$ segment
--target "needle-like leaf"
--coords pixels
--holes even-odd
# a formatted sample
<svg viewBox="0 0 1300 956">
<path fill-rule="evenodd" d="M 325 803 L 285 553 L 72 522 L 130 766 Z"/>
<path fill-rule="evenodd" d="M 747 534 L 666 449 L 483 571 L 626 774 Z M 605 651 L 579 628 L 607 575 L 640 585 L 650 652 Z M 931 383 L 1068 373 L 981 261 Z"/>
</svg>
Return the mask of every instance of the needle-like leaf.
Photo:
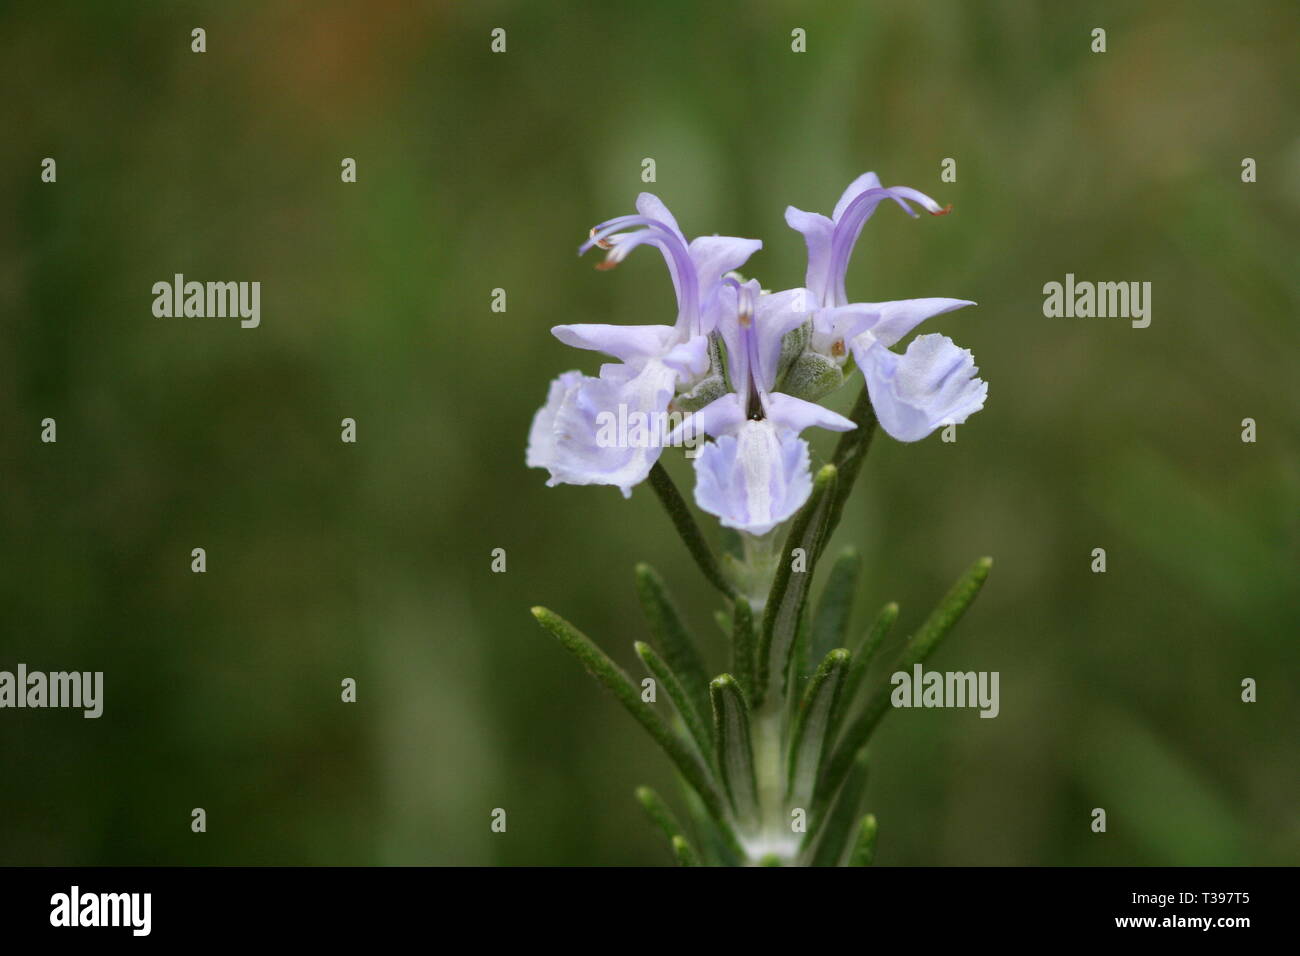
<svg viewBox="0 0 1300 956">
<path fill-rule="evenodd" d="M 810 617 L 807 601 L 800 616 L 791 653 L 788 678 L 785 689 L 786 693 L 784 725 L 792 728 L 796 722 L 804 693 L 812 678 L 812 668 L 809 648 L 810 642 Z"/>
<path fill-rule="evenodd" d="M 698 793 L 679 776 L 682 799 L 685 804 L 702 861 L 706 865 L 733 867 L 740 866 L 745 858 L 744 852 L 729 824 L 720 821 L 710 813 Z"/>
<path fill-rule="evenodd" d="M 661 463 L 657 461 L 649 473 L 649 482 L 705 578 L 729 598 L 735 596 L 735 588 L 726 578 L 711 551 L 685 501 Z"/>
<path fill-rule="evenodd" d="M 755 665 L 757 638 L 752 610 L 747 600 L 742 597 L 737 597 L 733 605 L 732 619 L 733 623 L 732 638 L 733 672 L 747 699 L 752 699 L 754 695 Z"/>
<path fill-rule="evenodd" d="M 852 867 L 863 867 L 871 865 L 874 859 L 877 830 L 877 822 L 874 815 L 869 814 L 862 819 L 855 844 L 848 863 Z"/>
<path fill-rule="evenodd" d="M 756 709 L 769 698 L 775 699 L 786 689 L 794 642 L 826 526 L 828 510 L 836 484 L 836 468 L 828 463 L 818 473 L 808 502 L 795 517 L 785 543 L 764 613 L 757 659 L 757 672 L 755 684 Z M 798 559 L 800 570 L 795 570 L 795 549 L 802 551 Z"/>
<path fill-rule="evenodd" d="M 714 736 L 717 748 L 717 762 L 723 782 L 738 819 L 744 823 L 753 823 L 757 812 L 757 793 L 749 721 L 749 708 L 738 683 L 731 674 L 722 674 L 710 683 L 715 726 Z"/>
<path fill-rule="evenodd" d="M 694 704 L 698 713 L 705 714 L 709 713 L 708 675 L 694 640 L 682 621 L 659 575 L 645 563 L 636 566 L 637 591 L 652 634 L 663 656 Z"/>
<path fill-rule="evenodd" d="M 640 786 L 635 790 L 636 797 L 653 824 L 663 832 L 671 844 L 672 840 L 678 836 L 684 836 L 685 831 L 670 808 L 654 790 L 645 786 Z"/>
<path fill-rule="evenodd" d="M 810 652 L 814 660 L 823 659 L 828 652 L 835 648 L 848 646 L 847 634 L 851 620 L 855 591 L 862 564 L 862 557 L 854 547 L 845 548 L 832 565 L 812 622 Z"/>
<path fill-rule="evenodd" d="M 858 647 L 854 652 L 842 692 L 832 715 L 831 726 L 829 733 L 832 738 L 836 735 L 846 715 L 851 711 L 872 660 L 892 628 L 899 612 L 899 604 L 891 602 L 883 607 L 869 630 L 865 633 Z"/>
<path fill-rule="evenodd" d="M 687 867 L 701 866 L 699 858 L 684 836 L 678 835 L 671 838 L 672 846 L 679 865 Z"/>
<path fill-rule="evenodd" d="M 634 646 L 637 654 L 667 693 L 706 763 L 713 760 L 713 748 L 710 728 L 687 694 L 677 676 L 662 658 L 645 642 L 635 642 Z"/>
<path fill-rule="evenodd" d="M 811 680 L 801 700 L 793 727 L 788 762 L 788 802 L 793 806 L 806 807 L 811 799 L 817 772 L 823 755 L 829 744 L 827 729 L 850 662 L 850 652 L 842 648 L 830 651 Z"/>
<path fill-rule="evenodd" d="M 720 821 L 726 819 L 720 796 L 709 777 L 707 768 L 682 737 L 676 734 L 649 705 L 642 701 L 639 692 L 625 672 L 584 634 L 563 618 L 544 607 L 534 607 L 531 612 L 541 625 L 584 664 L 589 673 L 608 689 L 632 716 L 637 720 L 668 755 L 684 778 L 699 794 L 710 814 Z"/>
<path fill-rule="evenodd" d="M 868 759 L 865 749 L 856 754 L 847 776 L 828 814 L 820 811 L 813 819 L 813 825 L 804 846 L 813 845 L 811 866 L 836 866 L 844 855 L 847 843 L 853 838 L 852 830 L 860 812 L 868 777 Z"/>
<path fill-rule="evenodd" d="M 992 565 L 992 558 L 985 557 L 976 561 L 955 584 L 904 648 L 894 671 L 909 671 L 928 657 L 960 618 L 980 591 Z M 856 753 L 864 746 L 875 727 L 889 708 L 891 684 L 888 676 L 876 689 L 856 719 L 845 731 L 819 783 L 816 803 L 821 803 L 832 795 L 846 774 Z"/>
<path fill-rule="evenodd" d="M 811 616 L 808 602 L 806 599 L 798 624 L 792 654 L 792 660 L 790 672 L 790 682 L 788 687 L 790 708 L 792 717 L 796 710 L 804 688 L 812 675 L 811 628 Z"/>
<path fill-rule="evenodd" d="M 714 611 L 714 620 L 722 634 L 726 637 L 730 638 L 732 636 L 733 626 L 732 616 L 724 609 L 718 609 Z"/>
</svg>

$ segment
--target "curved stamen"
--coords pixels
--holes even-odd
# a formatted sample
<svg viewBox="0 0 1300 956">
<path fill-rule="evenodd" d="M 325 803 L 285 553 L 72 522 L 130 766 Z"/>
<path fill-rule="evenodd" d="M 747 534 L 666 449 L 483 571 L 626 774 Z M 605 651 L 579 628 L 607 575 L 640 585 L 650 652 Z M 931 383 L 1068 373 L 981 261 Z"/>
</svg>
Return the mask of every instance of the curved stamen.
<svg viewBox="0 0 1300 956">
<path fill-rule="evenodd" d="M 602 222 L 591 228 L 588 241 L 579 247 L 579 255 L 583 254 L 594 244 L 598 244 L 597 235 L 608 235 L 629 226 L 642 225 L 648 225 L 650 220 L 639 215 L 625 215 Z M 661 229 L 668 229 L 664 224 L 655 222 Z"/>
<path fill-rule="evenodd" d="M 685 242 L 679 234 L 661 221 L 638 215 L 628 215 L 609 220 L 594 227 L 588 239 L 579 249 L 580 256 L 595 245 L 610 252 L 609 269 L 621 261 L 635 246 L 645 243 L 658 248 L 663 256 L 677 291 L 679 303 L 679 324 L 683 320 L 688 324 L 691 337 L 700 334 L 700 317 L 698 281 L 694 265 Z M 625 231 L 636 226 L 645 228 L 632 232 Z M 622 241 L 609 241 L 616 233 Z"/>
<path fill-rule="evenodd" d="M 915 218 L 918 214 L 908 205 L 908 200 L 918 203 L 934 215 L 943 215 L 949 210 L 941 208 L 932 198 L 909 187 L 878 187 L 865 190 L 853 199 L 836 221 L 831 242 L 829 276 L 834 284 L 835 305 L 843 305 L 848 303 L 845 287 L 845 276 L 850 255 L 865 224 L 871 217 L 879 203 L 886 199 L 892 199 L 909 215 Z"/>
<path fill-rule="evenodd" d="M 746 417 L 751 420 L 762 420 L 764 416 L 763 392 L 755 375 L 763 374 L 759 364 L 758 336 L 755 321 L 755 298 L 753 288 L 750 283 L 737 287 L 738 299 L 738 322 L 742 345 L 746 353 L 747 375 L 745 402 Z"/>
</svg>

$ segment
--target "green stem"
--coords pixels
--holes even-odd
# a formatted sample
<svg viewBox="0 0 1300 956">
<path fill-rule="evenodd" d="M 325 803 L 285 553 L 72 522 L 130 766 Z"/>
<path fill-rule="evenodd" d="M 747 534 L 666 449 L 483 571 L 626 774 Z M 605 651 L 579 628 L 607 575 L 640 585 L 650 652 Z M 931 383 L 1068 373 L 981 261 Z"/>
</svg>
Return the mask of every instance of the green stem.
<svg viewBox="0 0 1300 956">
<path fill-rule="evenodd" d="M 865 382 L 849 416 L 857 427 L 841 435 L 831 459 L 838 472 L 838 479 L 832 502 L 824 540 L 828 542 L 840 519 L 844 505 L 852 489 L 875 434 L 878 422 L 873 410 Z"/>
<path fill-rule="evenodd" d="M 743 561 L 733 566 L 739 586 L 754 613 L 761 616 L 767 602 L 780 558 L 779 547 L 781 541 L 775 529 L 765 535 L 757 536 L 744 533 L 740 535 L 743 553 Z"/>
<path fill-rule="evenodd" d="M 706 579 L 730 599 L 736 597 L 736 589 L 726 578 L 713 555 L 685 501 L 661 463 L 656 462 L 649 473 L 649 482 Z"/>
<path fill-rule="evenodd" d="M 750 862 L 764 862 L 773 865 L 790 865 L 796 861 L 801 837 L 792 830 L 792 817 L 786 804 L 784 707 L 770 705 L 752 716 L 752 737 L 755 776 L 758 796 L 759 814 L 756 828 L 740 836 Z"/>
</svg>

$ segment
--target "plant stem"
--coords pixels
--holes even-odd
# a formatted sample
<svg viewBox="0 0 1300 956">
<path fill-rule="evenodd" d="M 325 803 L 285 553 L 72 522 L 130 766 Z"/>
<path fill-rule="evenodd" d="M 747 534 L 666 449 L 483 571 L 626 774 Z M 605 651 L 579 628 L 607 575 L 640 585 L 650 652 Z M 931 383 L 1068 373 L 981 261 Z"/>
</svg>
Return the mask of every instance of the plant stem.
<svg viewBox="0 0 1300 956">
<path fill-rule="evenodd" d="M 849 416 L 857 427 L 853 430 L 842 434 L 837 444 L 831 459 L 838 471 L 838 480 L 833 499 L 824 540 L 828 542 L 840 519 L 844 504 L 851 491 L 876 431 L 878 425 L 865 382 Z"/>
<path fill-rule="evenodd" d="M 745 533 L 740 534 L 743 550 L 743 562 L 737 568 L 738 586 L 748 601 L 753 612 L 760 620 L 768 599 L 778 560 L 778 533 L 776 528 L 766 535 L 756 536 Z"/>
<path fill-rule="evenodd" d="M 730 599 L 736 597 L 736 589 L 726 578 L 713 555 L 685 501 L 661 463 L 656 462 L 650 471 L 649 478 L 650 484 L 706 579 Z"/>
<path fill-rule="evenodd" d="M 751 721 L 754 764 L 759 806 L 759 815 L 756 829 L 739 837 L 751 862 L 778 860 L 782 866 L 794 863 L 800 844 L 800 837 L 792 829 L 786 801 L 784 707 L 768 705 L 753 715 Z"/>
</svg>

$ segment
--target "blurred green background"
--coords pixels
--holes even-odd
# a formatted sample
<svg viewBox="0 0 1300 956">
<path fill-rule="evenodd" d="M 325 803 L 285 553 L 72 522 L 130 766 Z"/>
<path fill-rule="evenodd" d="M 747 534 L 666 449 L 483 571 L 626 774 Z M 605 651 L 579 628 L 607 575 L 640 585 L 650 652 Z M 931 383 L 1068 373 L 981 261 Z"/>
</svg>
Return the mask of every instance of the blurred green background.
<svg viewBox="0 0 1300 956">
<path fill-rule="evenodd" d="M 662 195 L 687 232 L 762 237 L 749 271 L 772 289 L 802 284 L 803 241 L 782 222 L 786 204 L 828 213 L 845 184 L 868 168 L 956 206 L 943 220 L 882 208 L 860 242 L 848 276 L 853 299 L 959 296 L 980 304 L 926 324 L 973 349 L 991 398 L 951 444 L 876 442 L 836 540 L 865 552 L 860 619 L 896 598 L 906 634 L 972 558 L 996 556 L 988 588 L 930 666 L 1001 672 L 1001 716 L 954 710 L 899 712 L 877 733 L 870 804 L 881 822 L 880 864 L 1275 864 L 1300 862 L 1297 382 L 1299 153 L 1294 3 L 750 2 L 680 3 L 18 3 L 0 12 L 4 144 L 0 149 L 0 563 L 0 668 L 104 670 L 105 716 L 55 711 L 0 711 L 0 864 L 659 864 L 669 859 L 631 794 L 644 781 L 677 798 L 667 760 L 527 614 L 542 602 L 576 622 L 640 677 L 631 642 L 645 637 L 630 574 L 638 559 L 660 568 L 721 671 L 727 654 L 711 623 L 713 600 L 647 489 L 550 488 L 522 463 L 527 425 L 554 374 L 600 363 L 551 339 L 557 322 L 671 322 L 672 288 L 652 252 L 603 275 L 574 253 L 592 223 L 628 212 L 642 187 Z M 260 280 L 263 322 L 153 318 L 151 285 L 178 272 L 197 280 Z M 1153 322 L 1043 317 L 1041 287 L 1065 277 L 1153 283 Z M 1092 548 L 1107 548 L 1109 573 L 1089 573 Z M 208 573 L 190 573 L 191 548 L 207 548 Z M 1091 808 L 1107 808 L 1109 832 L 1090 832 Z M 58 444 L 39 442 L 42 418 L 57 419 Z M 208 833 L 190 833 L 191 808 L 207 809 Z M 1242 678 L 1259 681 L 1259 703 L 1240 702 Z M 491 28 L 507 29 L 507 53 L 489 52 Z M 342 678 L 358 680 L 358 703 L 340 703 Z M 340 442 L 341 418 L 357 419 L 357 444 Z M 1258 183 L 1240 182 L 1242 157 L 1258 161 Z M 357 159 L 358 183 L 340 182 L 342 158 Z M 57 184 L 39 182 L 45 156 L 57 158 Z M 508 832 L 489 832 L 494 807 L 508 810 Z M 1258 443 L 1241 443 L 1242 418 L 1258 421 Z M 189 51 L 193 27 L 207 29 L 207 53 Z M 508 572 L 490 573 L 492 549 L 507 549 Z M 939 182 L 943 158 L 957 159 L 957 183 Z M 1108 30 L 1106 54 L 1089 52 L 1096 26 Z M 507 289 L 508 312 L 490 311 L 492 289 Z M 656 159 L 657 183 L 641 183 L 642 158 Z M 807 53 L 790 52 L 793 28 L 807 30 Z M 676 459 L 669 468 L 689 494 L 689 470 Z M 847 410 L 858 382 L 831 401 Z"/>
</svg>

